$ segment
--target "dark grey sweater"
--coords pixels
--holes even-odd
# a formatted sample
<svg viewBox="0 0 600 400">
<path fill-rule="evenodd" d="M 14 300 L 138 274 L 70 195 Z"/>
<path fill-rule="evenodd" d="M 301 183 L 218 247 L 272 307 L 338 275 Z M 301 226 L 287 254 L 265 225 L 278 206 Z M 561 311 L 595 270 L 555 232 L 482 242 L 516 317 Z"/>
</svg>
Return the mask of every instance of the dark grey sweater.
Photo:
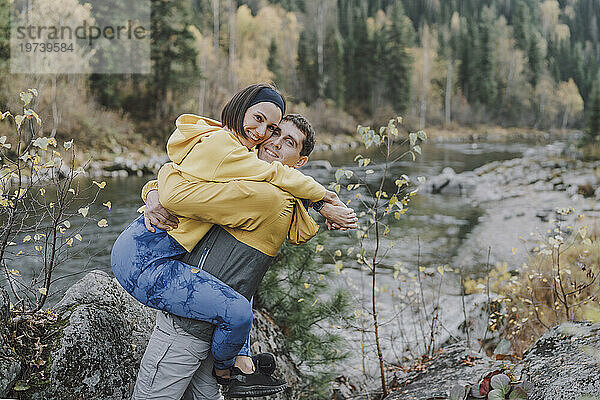
<svg viewBox="0 0 600 400">
<path fill-rule="evenodd" d="M 180 260 L 188 264 L 193 265 L 208 272 L 219 279 L 250 300 L 256 292 L 260 283 L 274 258 L 263 253 L 239 241 L 233 236 L 220 226 L 214 225 L 190 253 L 185 254 Z M 211 323 L 181 317 L 173 316 L 176 322 L 187 332 L 202 340 L 211 341 L 214 327 Z"/>
</svg>

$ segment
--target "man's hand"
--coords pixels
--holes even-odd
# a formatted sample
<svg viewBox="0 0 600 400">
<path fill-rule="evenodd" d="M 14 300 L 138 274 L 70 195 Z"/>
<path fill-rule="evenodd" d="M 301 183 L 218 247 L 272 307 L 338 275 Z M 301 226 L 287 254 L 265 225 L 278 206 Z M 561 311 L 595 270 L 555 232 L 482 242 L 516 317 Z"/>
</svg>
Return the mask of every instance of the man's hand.
<svg viewBox="0 0 600 400">
<path fill-rule="evenodd" d="M 146 206 L 144 210 L 144 222 L 147 229 L 151 232 L 155 232 L 153 225 L 160 229 L 166 230 L 166 231 L 177 228 L 179 220 L 162 206 L 159 201 L 159 195 L 158 190 L 153 190 L 148 193 L 146 199 Z"/>
<path fill-rule="evenodd" d="M 332 191 L 326 190 L 326 193 L 324 198 L 323 199 L 324 202 L 335 206 L 346 207 L 346 205 L 342 202 L 341 201 L 336 193 Z"/>
<path fill-rule="evenodd" d="M 339 229 L 343 230 L 350 229 L 356 229 L 358 219 L 353 209 L 344 205 L 340 206 L 333 205 L 329 203 L 325 203 L 319 212 L 328 220 L 326 222 L 329 229 Z"/>
</svg>

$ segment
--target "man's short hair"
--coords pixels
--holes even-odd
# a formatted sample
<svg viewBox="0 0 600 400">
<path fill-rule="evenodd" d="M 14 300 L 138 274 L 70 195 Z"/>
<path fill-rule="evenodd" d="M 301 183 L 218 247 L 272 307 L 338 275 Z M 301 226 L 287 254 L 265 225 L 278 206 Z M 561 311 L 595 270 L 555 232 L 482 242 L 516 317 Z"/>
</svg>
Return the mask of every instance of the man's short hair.
<svg viewBox="0 0 600 400">
<path fill-rule="evenodd" d="M 303 116 L 299 114 L 287 114 L 282 118 L 281 122 L 287 121 L 291 122 L 295 125 L 298 130 L 304 134 L 305 138 L 302 144 L 302 148 L 300 152 L 300 156 L 309 156 L 313 150 L 315 145 L 316 137 L 315 131 L 309 121 Z"/>
</svg>

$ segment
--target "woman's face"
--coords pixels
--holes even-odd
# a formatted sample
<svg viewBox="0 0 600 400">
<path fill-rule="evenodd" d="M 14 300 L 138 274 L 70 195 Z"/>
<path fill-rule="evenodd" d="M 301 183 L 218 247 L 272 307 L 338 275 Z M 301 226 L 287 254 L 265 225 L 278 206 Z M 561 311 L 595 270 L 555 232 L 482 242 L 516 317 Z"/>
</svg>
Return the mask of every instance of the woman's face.
<svg viewBox="0 0 600 400">
<path fill-rule="evenodd" d="M 249 149 L 254 147 L 269 138 L 276 128 L 282 117 L 281 110 L 274 104 L 270 102 L 261 102 L 249 107 L 244 115 L 243 126 L 246 137 L 239 136 L 240 142 Z"/>
</svg>

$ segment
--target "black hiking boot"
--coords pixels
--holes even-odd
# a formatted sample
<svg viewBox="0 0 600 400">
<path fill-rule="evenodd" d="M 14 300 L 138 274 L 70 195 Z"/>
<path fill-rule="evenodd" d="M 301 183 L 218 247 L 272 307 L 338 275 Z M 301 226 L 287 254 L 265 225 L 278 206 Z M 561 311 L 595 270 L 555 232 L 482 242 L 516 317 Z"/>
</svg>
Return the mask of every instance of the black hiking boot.
<svg viewBox="0 0 600 400">
<path fill-rule="evenodd" d="M 228 398 L 259 397 L 275 394 L 284 390 L 287 388 L 287 382 L 282 379 L 277 379 L 270 375 L 262 373 L 258 368 L 253 374 L 244 374 L 244 373 L 232 375 L 229 381 L 228 388 L 224 395 Z"/>
</svg>

